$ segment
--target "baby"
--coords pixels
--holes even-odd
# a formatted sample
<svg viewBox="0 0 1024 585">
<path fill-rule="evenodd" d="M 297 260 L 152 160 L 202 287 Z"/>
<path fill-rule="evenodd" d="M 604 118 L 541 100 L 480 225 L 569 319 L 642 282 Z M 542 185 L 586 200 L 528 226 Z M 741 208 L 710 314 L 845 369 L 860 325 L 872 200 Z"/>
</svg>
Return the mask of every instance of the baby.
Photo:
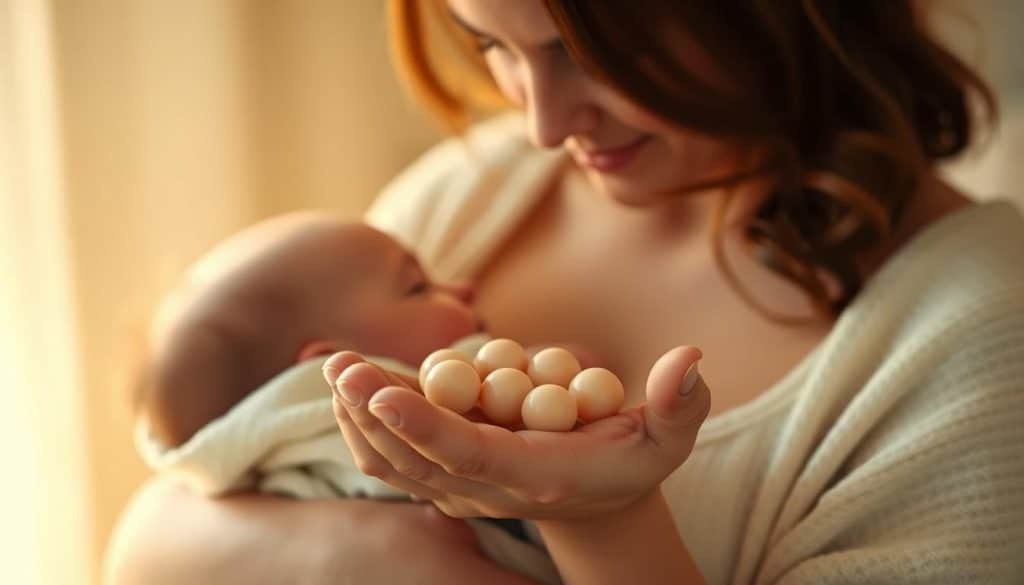
<svg viewBox="0 0 1024 585">
<path fill-rule="evenodd" d="M 242 484 L 293 497 L 409 497 L 393 488 L 358 472 L 336 426 L 330 408 L 330 392 L 318 369 L 324 357 L 346 348 L 409 368 L 403 373 L 414 381 L 417 367 L 434 350 L 454 346 L 467 351 L 488 339 L 464 289 L 432 283 L 414 257 L 390 237 L 366 225 L 344 221 L 320 212 L 298 212 L 263 221 L 225 240 L 192 266 L 181 284 L 167 296 L 156 315 L 151 332 L 150 363 L 136 400 L 141 419 L 135 440 L 145 460 L 158 471 L 172 473 L 196 489 L 212 495 L 225 493 Z M 560 582 L 550 558 L 534 545 L 543 544 L 530 526 L 513 519 L 472 519 L 482 549 L 498 563 L 543 583 Z M 590 353 L 569 344 L 583 365 L 597 362 Z"/>
<path fill-rule="evenodd" d="M 348 349 L 395 364 L 396 370 L 415 381 L 417 367 L 434 350 L 454 346 L 471 353 L 488 339 L 464 289 L 432 283 L 415 258 L 393 239 L 375 229 L 318 212 L 296 212 L 261 222 L 223 241 L 196 263 L 160 306 L 151 329 L 148 367 L 136 400 L 141 422 L 135 439 L 145 460 L 158 471 L 172 473 L 203 493 L 218 495 L 244 485 L 296 497 L 409 497 L 403 493 L 358 472 L 332 418 L 329 390 L 318 370 L 325 356 Z M 543 583 L 560 582 L 550 559 L 536 545 L 543 544 L 530 526 L 513 519 L 475 519 L 470 522 L 484 551 L 499 563 Z M 577 346 L 566 344 L 584 366 L 597 365 L 593 355 Z"/>
<path fill-rule="evenodd" d="M 323 213 L 298 212 L 266 220 L 227 239 L 196 263 L 159 309 L 152 333 L 151 365 L 138 402 L 151 434 L 168 446 L 180 446 L 206 424 L 227 412 L 250 393 L 290 366 L 314 357 L 348 349 L 369 355 L 388 356 L 415 367 L 433 351 L 484 329 L 470 305 L 468 292 L 430 282 L 415 258 L 390 237 L 366 225 L 343 221 Z"/>
</svg>

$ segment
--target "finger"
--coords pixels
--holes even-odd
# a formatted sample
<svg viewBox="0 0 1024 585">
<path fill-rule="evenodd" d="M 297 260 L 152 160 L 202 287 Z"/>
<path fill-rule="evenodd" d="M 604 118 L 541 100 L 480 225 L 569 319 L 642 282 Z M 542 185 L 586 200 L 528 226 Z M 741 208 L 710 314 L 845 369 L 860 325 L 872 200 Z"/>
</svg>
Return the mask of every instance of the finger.
<svg viewBox="0 0 1024 585">
<path fill-rule="evenodd" d="M 337 379 L 341 373 L 351 365 L 365 361 L 360 354 L 350 351 L 344 351 L 331 355 L 325 362 L 322 369 L 325 379 L 332 389 L 337 393 L 336 383 Z"/>
<path fill-rule="evenodd" d="M 680 346 L 665 353 L 653 366 L 648 377 L 644 413 L 647 432 L 652 442 L 671 453 L 688 455 L 696 438 L 696 434 L 710 411 L 710 392 L 699 373 L 697 364 L 702 355 L 696 347 Z"/>
<path fill-rule="evenodd" d="M 352 421 L 346 409 L 337 395 L 333 402 L 334 413 L 341 431 L 357 466 L 362 473 L 382 480 L 396 488 L 411 494 L 414 499 L 436 500 L 445 497 L 443 493 L 395 472 L 391 464 L 372 447 Z"/>
<path fill-rule="evenodd" d="M 391 468 L 383 473 L 394 472 L 416 482 L 444 492 L 468 496 L 478 494 L 483 486 L 460 477 L 455 477 L 445 471 L 441 466 L 425 457 L 384 425 L 378 417 L 380 413 L 371 414 L 367 407 L 373 396 L 384 388 L 400 391 L 425 401 L 423 396 L 408 388 L 391 386 L 388 378 L 380 368 L 368 363 L 360 363 L 351 366 L 342 373 L 337 382 L 338 388 L 342 395 L 352 397 L 344 406 L 356 429 L 373 449 L 390 464 Z"/>
<path fill-rule="evenodd" d="M 326 360 L 322 367 L 325 378 L 330 386 L 334 388 L 338 377 L 348 366 L 366 361 L 360 354 L 350 351 L 343 351 L 334 354 Z M 393 385 L 404 386 L 419 391 L 419 383 L 417 379 L 398 372 L 394 372 L 384 368 L 380 368 Z"/>
<path fill-rule="evenodd" d="M 394 412 L 397 417 L 395 421 L 384 421 L 390 429 L 424 457 L 438 464 L 452 475 L 502 487 L 521 488 L 530 476 L 525 461 L 535 466 L 538 459 L 531 445 L 518 434 L 498 426 L 474 423 L 451 411 L 431 405 L 423 396 L 399 389 L 385 388 L 370 399 L 371 412 L 377 415 L 385 408 Z"/>
<path fill-rule="evenodd" d="M 409 388 L 418 392 L 422 392 L 420 388 L 418 379 L 406 375 L 401 373 L 392 371 L 385 368 L 381 368 L 382 373 L 389 379 L 391 385 Z"/>
</svg>

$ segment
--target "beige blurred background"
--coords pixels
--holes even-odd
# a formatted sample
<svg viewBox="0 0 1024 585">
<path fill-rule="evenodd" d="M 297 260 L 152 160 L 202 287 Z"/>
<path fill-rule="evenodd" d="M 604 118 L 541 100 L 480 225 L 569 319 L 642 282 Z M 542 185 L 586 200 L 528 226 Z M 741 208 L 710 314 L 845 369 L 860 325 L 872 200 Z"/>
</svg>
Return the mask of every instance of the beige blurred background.
<svg viewBox="0 0 1024 585">
<path fill-rule="evenodd" d="M 149 307 L 184 264 L 225 234 L 268 215 L 300 207 L 330 208 L 357 217 L 387 180 L 440 136 L 400 91 L 388 63 L 382 0 L 0 0 L 0 390 L 6 400 L 0 418 L 0 453 L 8 467 L 0 498 L 0 581 L 20 584 L 99 583 L 101 556 L 119 510 L 147 473 L 132 448 L 126 375 Z M 1016 0 L 946 1 L 953 8 L 941 24 L 972 63 L 979 64 L 1004 94 L 1007 126 L 987 151 L 970 155 L 950 175 L 985 197 L 1008 192 L 1024 202 L 1021 173 L 1010 157 L 1024 142 L 1024 75 L 1010 57 L 1010 22 L 1024 22 L 1024 11 Z M 954 15 L 968 7 L 979 12 L 978 31 Z"/>
</svg>

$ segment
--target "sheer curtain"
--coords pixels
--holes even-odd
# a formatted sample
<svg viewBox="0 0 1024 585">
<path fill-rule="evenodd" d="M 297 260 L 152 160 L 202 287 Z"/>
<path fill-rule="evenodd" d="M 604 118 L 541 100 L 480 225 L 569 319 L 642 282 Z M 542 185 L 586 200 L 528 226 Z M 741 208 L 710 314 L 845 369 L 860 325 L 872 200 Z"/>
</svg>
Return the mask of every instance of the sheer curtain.
<svg viewBox="0 0 1024 585">
<path fill-rule="evenodd" d="M 0 414 L 0 459 L 6 468 L 0 500 L 0 560 L 0 581 L 30 585 L 82 582 L 92 567 L 90 499 L 81 372 L 78 360 L 74 291 L 71 284 L 66 198 L 51 29 L 48 4 L 35 0 L 10 0 L 0 8 L 0 391 L 4 399 Z"/>
<path fill-rule="evenodd" d="M 383 1 L 253 2 L 249 0 L 0 0 L 0 391 L 6 399 L 0 411 L 0 440 L 7 467 L 0 506 L 0 582 L 31 585 L 100 583 L 101 559 L 119 510 L 147 474 L 132 447 L 128 380 L 149 309 L 177 272 L 215 240 L 261 217 L 300 207 L 327 208 L 357 217 L 382 184 L 440 136 L 401 93 L 389 67 Z"/>
</svg>

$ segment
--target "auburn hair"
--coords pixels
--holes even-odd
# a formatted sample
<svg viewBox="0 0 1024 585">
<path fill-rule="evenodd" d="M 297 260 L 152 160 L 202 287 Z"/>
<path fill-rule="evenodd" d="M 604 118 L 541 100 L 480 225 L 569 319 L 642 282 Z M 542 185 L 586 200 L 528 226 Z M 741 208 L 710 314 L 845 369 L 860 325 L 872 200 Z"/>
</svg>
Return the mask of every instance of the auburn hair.
<svg viewBox="0 0 1024 585">
<path fill-rule="evenodd" d="M 648 0 L 542 0 L 571 55 L 586 72 L 666 121 L 704 133 L 748 141 L 766 148 L 773 188 L 745 227 L 745 243 L 760 262 L 801 288 L 822 317 L 835 318 L 860 290 L 865 277 L 858 268 L 858 256 L 884 243 L 895 229 L 923 171 L 934 162 L 959 154 L 971 143 L 979 122 L 994 123 L 998 113 L 994 95 L 984 81 L 929 33 L 923 3 L 907 0 L 732 0 L 728 2 Z M 414 94 L 453 132 L 461 133 L 478 115 L 506 106 L 471 38 L 452 19 L 442 0 L 390 0 L 392 47 L 399 71 Z M 691 70 L 680 56 L 681 39 L 698 46 L 744 90 L 739 96 L 722 91 Z M 767 317 L 783 322 L 802 322 L 766 309 L 736 278 L 725 257 L 722 222 L 732 197 L 726 196 L 717 209 L 712 244 L 716 260 L 738 294 Z M 747 171 L 719 182 L 731 186 L 751 176 Z M 838 286 L 831 293 L 825 276 Z"/>
</svg>

